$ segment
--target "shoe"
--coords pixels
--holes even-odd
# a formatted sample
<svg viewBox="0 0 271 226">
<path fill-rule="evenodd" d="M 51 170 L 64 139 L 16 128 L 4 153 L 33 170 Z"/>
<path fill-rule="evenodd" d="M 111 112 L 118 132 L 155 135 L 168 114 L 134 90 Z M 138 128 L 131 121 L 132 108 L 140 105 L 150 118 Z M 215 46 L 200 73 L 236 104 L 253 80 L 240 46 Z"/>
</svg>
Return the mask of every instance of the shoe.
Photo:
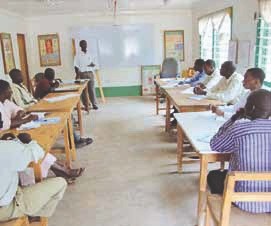
<svg viewBox="0 0 271 226">
<path fill-rule="evenodd" d="M 93 139 L 91 138 L 80 138 L 80 140 L 75 142 L 76 149 L 77 148 L 81 148 L 92 143 L 93 143 Z"/>
<path fill-rule="evenodd" d="M 98 106 L 97 105 L 93 105 L 93 109 L 96 110 L 98 110 Z"/>
</svg>

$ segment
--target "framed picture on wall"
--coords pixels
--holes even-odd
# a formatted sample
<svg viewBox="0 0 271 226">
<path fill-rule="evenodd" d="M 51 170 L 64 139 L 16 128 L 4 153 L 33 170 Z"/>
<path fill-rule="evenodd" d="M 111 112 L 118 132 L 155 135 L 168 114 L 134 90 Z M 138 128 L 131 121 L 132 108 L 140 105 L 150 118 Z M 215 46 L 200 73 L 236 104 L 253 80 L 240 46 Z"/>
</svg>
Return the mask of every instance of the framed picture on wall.
<svg viewBox="0 0 271 226">
<path fill-rule="evenodd" d="M 184 61 L 184 30 L 173 30 L 169 31 L 164 31 L 164 58 L 172 57 L 176 59 L 178 61 Z"/>
<path fill-rule="evenodd" d="M 142 67 L 141 65 L 141 69 L 142 87 L 142 94 L 143 96 L 148 95 L 155 95 L 155 89 L 154 80 L 154 76 L 159 74 L 161 69 L 161 66 L 159 65 L 143 65 Z"/>
<path fill-rule="evenodd" d="M 40 65 L 41 67 L 52 66 L 56 66 L 61 65 L 60 49 L 59 38 L 58 34 L 48 34 L 46 35 L 39 35 L 38 38 L 39 53 L 40 59 Z"/>
<path fill-rule="evenodd" d="M 13 49 L 12 43 L 11 34 L 7 33 L 0 33 L 1 45 L 2 50 L 2 54 L 4 66 L 4 70 L 5 74 L 8 74 L 11 69 L 15 68 L 15 63 Z"/>
</svg>

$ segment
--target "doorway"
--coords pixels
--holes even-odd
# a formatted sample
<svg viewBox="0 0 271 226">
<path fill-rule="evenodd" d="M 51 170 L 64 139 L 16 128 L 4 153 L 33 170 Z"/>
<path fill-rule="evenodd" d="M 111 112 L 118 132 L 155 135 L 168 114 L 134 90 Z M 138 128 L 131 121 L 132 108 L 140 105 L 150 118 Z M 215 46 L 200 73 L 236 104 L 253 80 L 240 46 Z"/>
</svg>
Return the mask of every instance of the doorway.
<svg viewBox="0 0 271 226">
<path fill-rule="evenodd" d="M 18 49 L 19 53 L 20 62 L 20 66 L 22 73 L 23 77 L 23 81 L 24 85 L 28 88 L 29 91 L 32 91 L 32 87 L 29 75 L 28 66 L 27 55 L 26 51 L 25 36 L 24 34 L 17 34 Z"/>
</svg>

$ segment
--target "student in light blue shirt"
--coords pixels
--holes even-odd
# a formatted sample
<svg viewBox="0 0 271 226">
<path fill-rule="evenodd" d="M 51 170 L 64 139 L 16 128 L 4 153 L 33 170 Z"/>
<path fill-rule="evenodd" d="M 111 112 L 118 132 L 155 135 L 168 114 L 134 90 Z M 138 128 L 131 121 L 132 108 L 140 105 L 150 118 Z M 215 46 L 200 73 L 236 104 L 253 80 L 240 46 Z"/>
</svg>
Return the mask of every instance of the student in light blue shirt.
<svg viewBox="0 0 271 226">
<path fill-rule="evenodd" d="M 196 72 L 196 73 L 193 77 L 180 82 L 179 81 L 179 85 L 185 84 L 189 84 L 193 87 L 200 83 L 205 79 L 206 75 L 204 71 L 204 67 L 205 61 L 202 59 L 196 59 L 194 63 L 194 69 Z"/>
</svg>

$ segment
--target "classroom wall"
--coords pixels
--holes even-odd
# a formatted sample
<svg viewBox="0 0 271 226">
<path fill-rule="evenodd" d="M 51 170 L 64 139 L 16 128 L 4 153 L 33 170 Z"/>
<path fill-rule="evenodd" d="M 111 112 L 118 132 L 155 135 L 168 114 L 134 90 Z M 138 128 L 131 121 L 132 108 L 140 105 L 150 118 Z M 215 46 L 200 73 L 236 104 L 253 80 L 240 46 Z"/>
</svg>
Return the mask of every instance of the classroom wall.
<svg viewBox="0 0 271 226">
<path fill-rule="evenodd" d="M 25 19 L 15 14 L 13 14 L 4 10 L 0 10 L 0 32 L 9 33 L 11 33 L 13 48 L 14 56 L 15 60 L 15 64 L 17 68 L 20 68 L 20 63 L 18 50 L 17 39 L 17 33 L 25 34 L 26 32 L 26 24 Z M 0 78 L 8 80 L 9 76 L 4 74 L 4 68 L 2 56 L 2 48 L 0 48 Z"/>
<path fill-rule="evenodd" d="M 199 45 L 198 24 L 198 18 L 228 7 L 233 7 L 233 12 L 232 35 L 232 40 L 247 40 L 251 41 L 252 45 L 250 56 L 250 66 L 254 66 L 254 55 L 256 39 L 256 33 L 257 21 L 254 20 L 254 14 L 258 8 L 258 0 L 214 0 L 216 1 L 210 0 L 204 0 L 196 4 L 192 10 L 193 36 L 193 41 L 192 39 L 193 47 L 193 55 L 192 53 L 193 58 L 199 57 L 200 53 Z M 239 71 L 242 73 L 244 72 L 245 68 L 238 67 Z"/>
<path fill-rule="evenodd" d="M 28 41 L 30 45 L 29 50 L 29 67 L 31 75 L 44 70 L 44 67 L 40 67 L 37 38 L 37 35 L 41 34 L 58 33 L 60 38 L 61 57 L 62 65 L 57 67 L 54 67 L 59 77 L 66 79 L 74 78 L 73 60 L 71 46 L 71 40 L 69 37 L 69 31 L 71 27 L 110 24 L 116 23 L 121 25 L 130 24 L 140 24 L 144 23 L 153 24 L 155 28 L 155 36 L 157 37 L 155 41 L 155 48 L 160 49 L 159 56 L 162 63 L 163 55 L 163 30 L 168 30 L 181 29 L 185 30 L 185 62 L 180 66 L 184 68 L 192 65 L 192 19 L 191 10 L 172 10 L 170 11 L 159 11 L 133 12 L 121 13 L 123 14 L 117 16 L 117 20 L 113 21 L 113 16 L 105 14 L 71 15 L 46 16 L 35 18 L 31 18 L 27 20 L 29 25 L 28 34 Z M 139 94 L 141 81 L 140 67 L 133 67 L 129 68 L 100 69 L 102 81 L 104 87 L 115 87 L 113 95 L 128 95 Z M 134 92 L 127 93 L 127 86 L 129 90 L 134 89 Z M 110 95 L 110 90 L 107 89 L 107 94 Z M 119 86 L 119 90 L 115 88 Z"/>
</svg>

